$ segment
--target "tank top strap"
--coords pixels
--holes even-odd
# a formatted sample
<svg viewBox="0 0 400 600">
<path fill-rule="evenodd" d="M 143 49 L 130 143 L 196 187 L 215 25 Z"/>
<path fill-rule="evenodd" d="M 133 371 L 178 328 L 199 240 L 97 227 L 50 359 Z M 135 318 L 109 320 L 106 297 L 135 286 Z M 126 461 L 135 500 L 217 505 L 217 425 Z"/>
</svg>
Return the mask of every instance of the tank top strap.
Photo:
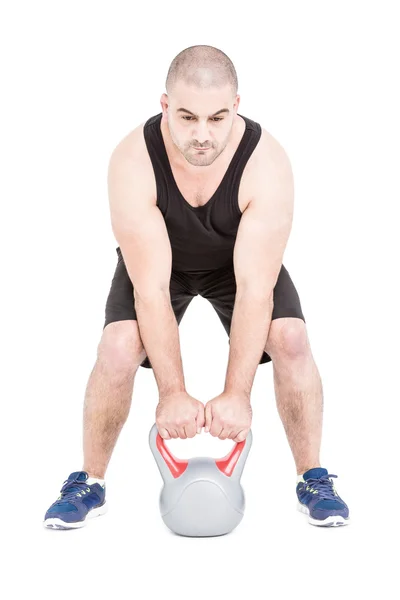
<svg viewBox="0 0 400 600">
<path fill-rule="evenodd" d="M 257 145 L 261 137 L 262 129 L 260 124 L 238 113 L 238 115 L 244 119 L 246 124 L 245 132 L 234 156 L 229 166 L 229 177 L 225 179 L 225 180 L 229 186 L 229 195 L 232 199 L 233 202 L 237 202 L 240 183 L 244 169 L 250 157 Z"/>
<path fill-rule="evenodd" d="M 160 126 L 162 112 L 151 117 L 145 122 L 143 130 L 146 145 L 153 168 L 156 182 L 157 200 L 157 205 L 164 215 L 167 208 L 168 196 L 168 189 L 171 185 L 171 168 L 166 153 L 162 152 L 163 142 Z"/>
</svg>

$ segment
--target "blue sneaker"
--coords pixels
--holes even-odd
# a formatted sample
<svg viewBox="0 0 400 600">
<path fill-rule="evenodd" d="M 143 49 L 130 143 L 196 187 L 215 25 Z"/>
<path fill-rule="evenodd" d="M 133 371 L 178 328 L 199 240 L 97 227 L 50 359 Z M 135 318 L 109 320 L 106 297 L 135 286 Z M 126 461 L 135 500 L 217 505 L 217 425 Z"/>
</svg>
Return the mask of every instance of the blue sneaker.
<svg viewBox="0 0 400 600">
<path fill-rule="evenodd" d="M 338 496 L 331 477 L 337 477 L 337 475 L 328 474 L 327 469 L 318 467 L 310 469 L 301 476 L 298 476 L 298 482 L 296 487 L 296 491 L 299 502 L 298 509 L 309 516 L 309 523 L 321 526 L 337 526 L 349 524 L 349 510 L 347 504 Z"/>
<path fill-rule="evenodd" d="M 45 527 L 57 529 L 67 529 L 84 527 L 87 519 L 104 514 L 107 510 L 105 500 L 105 487 L 97 483 L 88 485 L 86 481 L 88 478 L 88 473 L 84 471 L 72 472 L 61 488 L 61 494 L 48 510 L 45 515 L 44 522 Z"/>
</svg>

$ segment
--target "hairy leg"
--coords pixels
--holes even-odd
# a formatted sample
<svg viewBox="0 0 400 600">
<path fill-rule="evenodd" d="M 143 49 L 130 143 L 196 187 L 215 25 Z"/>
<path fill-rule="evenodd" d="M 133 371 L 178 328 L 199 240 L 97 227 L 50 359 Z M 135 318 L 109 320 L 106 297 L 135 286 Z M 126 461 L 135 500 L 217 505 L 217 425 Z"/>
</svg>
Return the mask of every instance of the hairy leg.
<svg viewBox="0 0 400 600">
<path fill-rule="evenodd" d="M 323 390 L 320 375 L 313 357 L 304 321 L 297 318 L 280 318 L 272 321 L 265 350 L 271 357 L 273 365 L 274 384 L 277 406 L 294 459 L 298 476 L 311 468 L 320 466 L 319 458 L 322 433 L 323 401 Z"/>
<path fill-rule="evenodd" d="M 83 468 L 91 477 L 104 478 L 106 470 L 119 435 L 128 416 L 131 404 L 135 373 L 146 355 L 140 338 L 137 322 L 132 320 L 111 323 L 105 327 L 98 348 L 96 362 L 90 375 L 86 389 L 83 414 L 83 449 L 84 457 Z"/>
</svg>

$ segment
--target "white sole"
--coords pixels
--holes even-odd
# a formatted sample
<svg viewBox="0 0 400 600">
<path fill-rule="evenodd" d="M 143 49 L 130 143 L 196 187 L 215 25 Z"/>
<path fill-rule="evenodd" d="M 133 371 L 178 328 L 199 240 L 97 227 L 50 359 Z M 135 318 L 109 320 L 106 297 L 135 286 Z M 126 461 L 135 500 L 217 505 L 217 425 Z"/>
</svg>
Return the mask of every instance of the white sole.
<svg viewBox="0 0 400 600">
<path fill-rule="evenodd" d="M 85 526 L 88 519 L 94 518 L 102 515 L 107 512 L 107 503 L 105 502 L 101 507 L 95 508 L 88 512 L 86 518 L 82 521 L 74 523 L 70 523 L 66 522 L 59 518 L 49 518 L 44 521 L 43 524 L 46 528 L 57 529 L 70 529 L 81 528 Z"/>
<path fill-rule="evenodd" d="M 308 520 L 310 524 L 319 526 L 323 526 L 327 527 L 348 525 L 350 522 L 349 518 L 345 519 L 345 518 L 339 515 L 335 515 L 329 516 L 326 519 L 322 520 L 315 519 L 311 517 L 309 511 L 308 507 L 298 502 L 298 510 L 305 514 L 309 516 Z"/>
</svg>

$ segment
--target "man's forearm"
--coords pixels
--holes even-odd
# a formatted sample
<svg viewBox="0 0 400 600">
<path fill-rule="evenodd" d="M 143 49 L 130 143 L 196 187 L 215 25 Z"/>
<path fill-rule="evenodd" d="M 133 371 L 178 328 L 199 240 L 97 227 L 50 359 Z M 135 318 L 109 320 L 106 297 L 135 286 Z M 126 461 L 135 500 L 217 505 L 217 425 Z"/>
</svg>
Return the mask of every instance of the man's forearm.
<svg viewBox="0 0 400 600">
<path fill-rule="evenodd" d="M 178 326 L 171 304 L 169 294 L 161 292 L 147 301 L 135 296 L 135 306 L 140 334 L 145 349 L 152 366 L 159 391 L 160 396 L 185 390 L 185 386 L 180 348 Z"/>
<path fill-rule="evenodd" d="M 258 365 L 265 347 L 270 327 L 273 308 L 273 290 L 269 297 L 261 297 L 251 292 L 239 292 L 236 295 L 231 325 L 229 357 L 224 391 L 242 393 L 250 397 L 251 390 Z"/>
</svg>

